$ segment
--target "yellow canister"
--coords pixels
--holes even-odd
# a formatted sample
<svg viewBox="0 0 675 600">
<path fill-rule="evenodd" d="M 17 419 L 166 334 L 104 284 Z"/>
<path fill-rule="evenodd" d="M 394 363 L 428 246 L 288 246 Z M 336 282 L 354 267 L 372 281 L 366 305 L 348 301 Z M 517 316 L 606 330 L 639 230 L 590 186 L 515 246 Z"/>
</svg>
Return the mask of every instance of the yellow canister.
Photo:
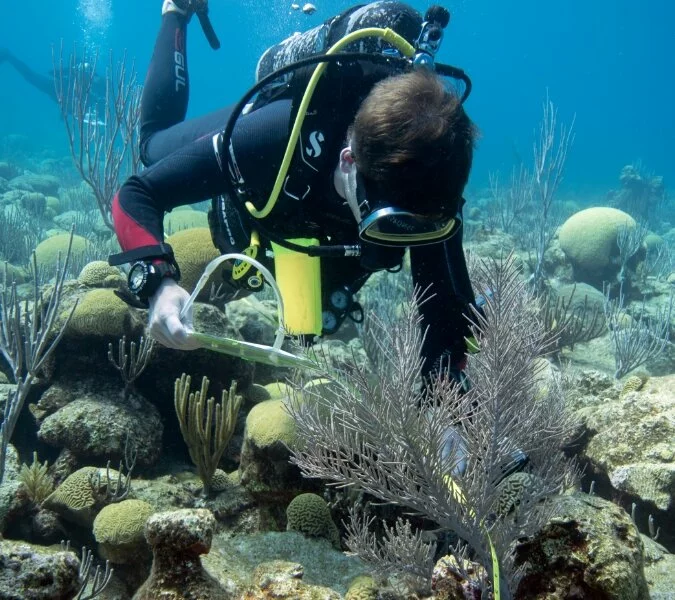
<svg viewBox="0 0 675 600">
<path fill-rule="evenodd" d="M 320 335 L 322 331 L 322 307 L 320 259 L 300 252 L 293 251 L 272 242 L 272 248 L 274 257 L 275 277 L 280 290 L 284 305 L 284 326 L 291 335 Z M 287 240 L 291 243 L 305 247 L 319 245 L 319 240 L 303 238 Z"/>
</svg>

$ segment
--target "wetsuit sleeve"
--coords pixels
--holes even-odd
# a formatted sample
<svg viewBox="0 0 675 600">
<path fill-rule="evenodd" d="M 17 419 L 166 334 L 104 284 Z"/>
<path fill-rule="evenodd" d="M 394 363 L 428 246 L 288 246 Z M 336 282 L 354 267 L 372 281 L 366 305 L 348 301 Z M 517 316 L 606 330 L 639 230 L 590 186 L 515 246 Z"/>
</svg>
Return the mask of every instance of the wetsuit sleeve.
<svg viewBox="0 0 675 600">
<path fill-rule="evenodd" d="M 123 185 L 113 200 L 112 214 L 115 231 L 123 252 L 147 245 L 155 245 L 163 240 L 163 215 L 177 206 L 199 202 L 231 191 L 231 183 L 238 184 L 234 179 L 229 182 L 226 178 L 233 175 L 231 160 L 221 168 L 215 152 L 212 135 L 207 135 L 176 150 L 146 169 L 128 179 Z M 290 112 L 290 101 L 277 101 L 241 118 L 234 131 L 232 143 L 239 173 L 248 182 L 267 181 L 265 174 L 274 170 L 270 165 L 271 149 L 276 149 L 280 144 L 280 139 L 286 139 Z"/>
<path fill-rule="evenodd" d="M 438 368 L 441 357 L 445 366 L 449 365 L 454 369 L 460 370 L 464 367 L 466 350 L 465 338 L 471 335 L 467 318 L 471 316 L 470 305 L 475 302 L 474 294 L 470 281 L 462 247 L 461 229 L 455 236 L 443 243 L 410 248 L 413 283 L 423 290 L 429 288 L 428 294 L 434 294 L 420 309 L 423 317 L 423 325 L 426 329 L 426 336 L 423 348 L 424 364 L 423 371 L 425 375 Z"/>
</svg>

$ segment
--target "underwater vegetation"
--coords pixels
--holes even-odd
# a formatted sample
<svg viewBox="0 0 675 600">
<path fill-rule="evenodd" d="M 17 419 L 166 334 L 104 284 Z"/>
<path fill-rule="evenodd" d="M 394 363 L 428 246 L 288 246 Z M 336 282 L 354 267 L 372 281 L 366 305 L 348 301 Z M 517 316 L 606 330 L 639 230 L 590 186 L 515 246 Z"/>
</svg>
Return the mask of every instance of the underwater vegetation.
<svg viewBox="0 0 675 600">
<path fill-rule="evenodd" d="M 204 351 L 180 352 L 157 345 L 146 335 L 147 311 L 123 302 L 125 275 L 104 261 L 117 247 L 111 233 L 110 203 L 122 179 L 137 171 L 138 85 L 130 65 L 108 61 L 111 93 L 100 115 L 118 134 L 110 137 L 88 117 L 92 80 L 75 64 L 98 57 L 65 56 L 63 47 L 55 57 L 59 99 L 75 170 L 60 161 L 18 163 L 13 155 L 0 157 L 0 257 L 4 264 L 0 300 L 0 405 L 2 409 L 0 468 L 0 597 L 37 598 L 181 598 L 496 598 L 541 598 L 570 597 L 640 599 L 671 594 L 675 569 L 675 354 L 672 344 L 675 216 L 664 179 L 637 163 L 620 169 L 617 189 L 600 198 L 564 199 L 561 191 L 566 159 L 574 150 L 574 119 L 565 124 L 547 96 L 530 163 L 518 163 L 505 180 L 493 174 L 489 188 L 466 206 L 465 248 L 475 288 L 484 301 L 472 322 L 477 352 L 469 356 L 466 391 L 439 372 L 427 388 L 421 387 L 419 305 L 425 295 L 412 289 L 409 264 L 398 274 L 376 273 L 359 294 L 368 316 L 361 326 L 348 326 L 307 353 L 317 364 L 317 372 L 301 374 Z M 266 345 L 274 338 L 277 317 L 273 300 L 249 298 L 227 302 L 215 283 L 194 307 L 200 331 Z M 183 270 L 182 284 L 191 292 L 206 264 L 215 256 L 204 210 L 174 210 L 164 228 Z M 527 459 L 524 470 L 511 473 L 512 457 Z"/>
</svg>

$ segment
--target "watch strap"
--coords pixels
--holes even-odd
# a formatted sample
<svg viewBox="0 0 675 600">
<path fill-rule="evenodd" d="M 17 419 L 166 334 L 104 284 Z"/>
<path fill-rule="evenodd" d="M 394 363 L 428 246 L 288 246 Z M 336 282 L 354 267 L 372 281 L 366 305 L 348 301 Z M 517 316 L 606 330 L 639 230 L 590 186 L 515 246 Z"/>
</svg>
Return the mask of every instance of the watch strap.
<svg viewBox="0 0 675 600">
<path fill-rule="evenodd" d="M 151 261 L 154 259 L 160 259 L 173 264 L 178 269 L 174 256 L 173 249 L 170 244 L 164 242 L 154 245 L 148 245 L 140 247 L 127 251 L 108 256 L 108 263 L 111 267 L 143 260 L 146 261 Z"/>
</svg>

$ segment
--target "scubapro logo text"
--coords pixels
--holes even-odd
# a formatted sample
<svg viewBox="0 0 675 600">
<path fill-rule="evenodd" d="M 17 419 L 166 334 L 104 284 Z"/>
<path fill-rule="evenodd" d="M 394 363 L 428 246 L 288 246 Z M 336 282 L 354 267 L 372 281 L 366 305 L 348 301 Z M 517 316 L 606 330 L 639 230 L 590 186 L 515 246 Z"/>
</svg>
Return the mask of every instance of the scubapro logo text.
<svg viewBox="0 0 675 600">
<path fill-rule="evenodd" d="M 325 139 L 323 133 L 320 131 L 313 131 L 309 136 L 309 143 L 312 147 L 306 147 L 306 155 L 312 158 L 316 158 L 320 156 L 322 152 L 321 144 L 323 143 Z"/>
</svg>

